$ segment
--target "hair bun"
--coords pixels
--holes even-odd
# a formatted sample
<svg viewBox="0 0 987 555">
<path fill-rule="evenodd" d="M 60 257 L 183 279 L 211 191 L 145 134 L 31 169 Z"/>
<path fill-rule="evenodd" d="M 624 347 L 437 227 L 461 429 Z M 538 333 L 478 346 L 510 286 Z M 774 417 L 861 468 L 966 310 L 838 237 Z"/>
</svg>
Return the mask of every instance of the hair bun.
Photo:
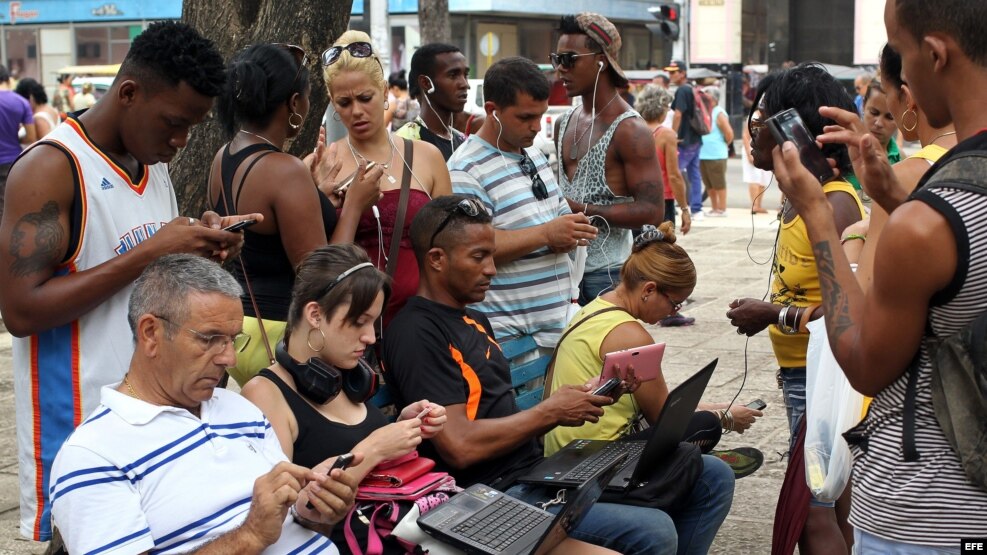
<svg viewBox="0 0 987 555">
<path fill-rule="evenodd" d="M 641 232 L 634 240 L 633 251 L 637 252 L 653 243 L 662 242 L 673 244 L 677 241 L 674 232 L 674 224 L 671 222 L 664 222 L 657 228 L 650 224 L 643 226 Z"/>
</svg>

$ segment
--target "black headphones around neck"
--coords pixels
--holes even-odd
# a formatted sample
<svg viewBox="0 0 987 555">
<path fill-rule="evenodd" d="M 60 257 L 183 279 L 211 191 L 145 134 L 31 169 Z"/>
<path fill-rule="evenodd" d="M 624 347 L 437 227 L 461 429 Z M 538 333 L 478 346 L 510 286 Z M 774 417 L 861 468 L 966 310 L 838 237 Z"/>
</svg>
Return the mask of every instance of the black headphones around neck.
<svg viewBox="0 0 987 555">
<path fill-rule="evenodd" d="M 341 371 L 318 357 L 311 357 L 307 363 L 298 363 L 288 353 L 283 339 L 276 345 L 275 354 L 276 361 L 291 374 L 294 379 L 299 394 L 318 405 L 324 404 L 335 398 L 342 390 L 349 399 L 356 403 L 365 403 L 376 393 L 379 383 L 379 374 L 361 357 L 356 367 L 347 371 Z"/>
</svg>

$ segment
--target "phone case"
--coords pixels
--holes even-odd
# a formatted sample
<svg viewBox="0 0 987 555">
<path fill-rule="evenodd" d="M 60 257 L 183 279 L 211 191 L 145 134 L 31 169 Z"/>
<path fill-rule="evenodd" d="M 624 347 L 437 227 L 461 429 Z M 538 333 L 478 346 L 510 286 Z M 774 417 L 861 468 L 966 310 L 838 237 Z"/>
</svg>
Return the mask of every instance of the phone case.
<svg viewBox="0 0 987 555">
<path fill-rule="evenodd" d="M 614 364 L 619 365 L 622 373 L 626 370 L 628 365 L 633 365 L 635 369 L 635 375 L 640 383 L 656 379 L 661 371 L 661 363 L 665 348 L 665 343 L 657 343 L 627 350 L 612 352 L 605 355 L 600 384 L 605 383 L 609 378 L 617 377 L 613 371 Z"/>
<path fill-rule="evenodd" d="M 429 472 L 399 487 L 377 487 L 360 485 L 356 498 L 360 500 L 415 500 L 428 493 L 447 485 L 456 483 L 454 478 L 445 472 Z"/>
</svg>

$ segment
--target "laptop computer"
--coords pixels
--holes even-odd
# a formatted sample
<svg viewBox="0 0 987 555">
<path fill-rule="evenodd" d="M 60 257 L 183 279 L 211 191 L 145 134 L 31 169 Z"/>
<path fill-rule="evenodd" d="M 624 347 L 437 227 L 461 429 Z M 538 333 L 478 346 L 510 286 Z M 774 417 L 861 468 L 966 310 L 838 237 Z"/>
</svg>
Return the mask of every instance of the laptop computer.
<svg viewBox="0 0 987 555">
<path fill-rule="evenodd" d="M 672 452 L 682 440 L 689 422 L 699 403 L 718 361 L 715 359 L 669 393 L 648 440 L 622 441 L 576 439 L 520 477 L 518 482 L 553 486 L 574 487 L 585 481 L 587 475 L 593 475 L 599 467 L 606 466 L 616 457 L 627 454 L 626 462 L 607 486 L 608 491 L 627 491 L 632 484 L 637 485 L 645 481 L 651 469 Z"/>
<path fill-rule="evenodd" d="M 558 514 L 554 516 L 550 513 L 481 484 L 475 484 L 419 518 L 417 522 L 425 532 L 468 553 L 495 555 L 545 554 L 555 548 L 582 520 L 601 495 L 624 459 L 619 458 L 597 472 L 573 492 L 569 492 L 569 499 Z"/>
</svg>

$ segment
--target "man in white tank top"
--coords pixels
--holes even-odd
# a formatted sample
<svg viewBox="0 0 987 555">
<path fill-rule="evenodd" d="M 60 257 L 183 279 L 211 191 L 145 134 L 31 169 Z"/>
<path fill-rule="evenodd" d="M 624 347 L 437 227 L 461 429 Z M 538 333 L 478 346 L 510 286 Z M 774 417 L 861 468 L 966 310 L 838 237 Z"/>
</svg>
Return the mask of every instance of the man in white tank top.
<svg viewBox="0 0 987 555">
<path fill-rule="evenodd" d="M 240 246 L 241 235 L 213 228 L 230 223 L 209 212 L 201 220 L 178 216 L 177 203 L 166 165 L 186 143 L 190 127 L 203 119 L 225 82 L 224 62 L 212 43 L 187 26 L 173 22 L 155 23 L 134 41 L 114 83 L 100 102 L 77 118 L 71 118 L 20 157 L 9 174 L 6 209 L 0 232 L 0 307 L 8 330 L 16 337 L 13 346 L 21 504 L 21 533 L 39 542 L 50 539 L 49 474 L 54 457 L 67 436 L 99 404 L 99 388 L 121 380 L 135 347 L 125 316 L 132 283 L 149 263 L 165 254 L 185 252 L 223 259 Z"/>
</svg>

